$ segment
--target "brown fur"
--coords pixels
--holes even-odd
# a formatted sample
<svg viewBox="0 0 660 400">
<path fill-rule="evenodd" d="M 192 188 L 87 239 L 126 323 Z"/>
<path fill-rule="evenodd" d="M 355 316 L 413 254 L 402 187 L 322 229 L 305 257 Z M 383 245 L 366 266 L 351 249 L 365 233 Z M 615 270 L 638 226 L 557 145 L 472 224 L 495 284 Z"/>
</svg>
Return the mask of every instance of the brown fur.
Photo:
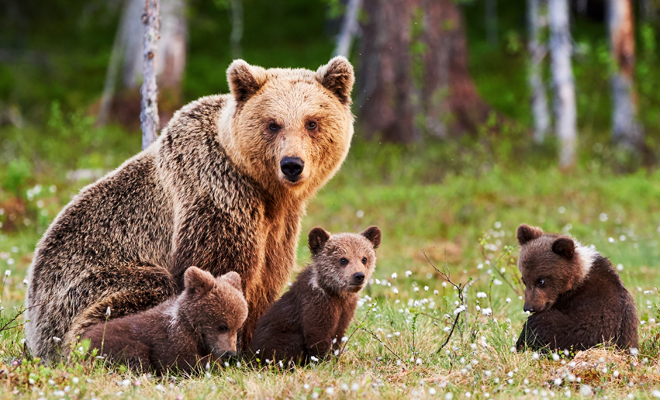
<svg viewBox="0 0 660 400">
<path fill-rule="evenodd" d="M 243 295 L 240 276 L 235 272 L 230 272 L 217 278 L 213 277 L 210 273 L 191 266 L 185 271 L 185 289 L 180 295 L 164 302 L 149 310 L 94 325 L 88 328 L 81 338 L 91 340 L 91 348 L 99 349 L 100 353 L 110 360 L 124 363 L 136 370 L 154 370 L 159 373 L 172 369 L 185 372 L 189 372 L 209 362 L 235 354 L 238 331 L 247 317 L 247 304 Z"/>
<path fill-rule="evenodd" d="M 375 267 L 376 258 L 375 251 L 381 241 L 381 231 L 376 227 L 371 227 L 360 234 L 345 233 L 332 235 L 320 228 L 313 229 L 309 235 L 309 244 L 313 261 L 305 270 L 300 273 L 291 288 L 260 318 L 251 347 L 252 353 L 263 362 L 266 360 L 305 363 L 313 356 L 319 359 L 325 358 L 331 350 L 337 350 L 341 344 L 341 340 L 353 317 L 359 296 L 358 293 L 368 281 Z M 357 279 L 355 274 L 362 274 L 363 280 Z"/>
<path fill-rule="evenodd" d="M 546 234 L 539 228 L 523 225 L 518 228 L 517 235 L 520 245 L 519 268 L 526 286 L 524 310 L 532 312 L 524 326 L 516 347 L 522 350 L 525 346 L 535 349 L 546 347 L 553 350 L 575 349 L 582 350 L 604 343 L 610 343 L 621 348 L 638 348 L 638 320 L 634 302 L 609 260 L 593 250 L 581 246 L 568 236 Z"/>
<path fill-rule="evenodd" d="M 353 68 L 344 57 L 336 57 L 316 72 L 300 69 L 265 69 L 237 60 L 227 69 L 232 95 L 205 97 L 179 110 L 154 144 L 99 181 L 83 189 L 53 222 L 38 246 L 30 272 L 27 299 L 27 340 L 33 355 L 50 359 L 58 355 L 56 337 L 71 341 L 89 326 L 105 320 L 105 310 L 111 306 L 113 318 L 151 308 L 183 289 L 184 271 L 193 264 L 217 276 L 233 270 L 240 273 L 250 313 L 240 336 L 243 348 L 248 346 L 258 318 L 280 292 L 294 265 L 300 222 L 306 203 L 336 172 L 347 154 L 353 132 L 353 122 L 348 95 L 353 85 Z M 280 164 L 285 157 L 298 159 L 305 167 L 294 180 L 284 175 Z"/>
</svg>

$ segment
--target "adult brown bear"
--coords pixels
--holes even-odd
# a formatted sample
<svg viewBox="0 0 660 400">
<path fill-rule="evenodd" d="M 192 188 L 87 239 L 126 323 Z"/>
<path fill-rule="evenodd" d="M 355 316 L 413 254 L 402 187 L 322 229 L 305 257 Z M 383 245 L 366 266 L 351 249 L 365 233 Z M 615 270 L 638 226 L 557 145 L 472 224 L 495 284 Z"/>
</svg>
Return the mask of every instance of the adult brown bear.
<svg viewBox="0 0 660 400">
<path fill-rule="evenodd" d="M 150 308 L 182 290 L 184 270 L 193 264 L 218 276 L 233 270 L 240 274 L 249 312 L 241 337 L 241 348 L 248 348 L 259 315 L 277 298 L 295 263 L 295 251 L 306 203 L 336 172 L 347 155 L 353 131 L 350 95 L 354 81 L 353 67 L 344 57 L 336 57 L 316 71 L 300 69 L 265 69 L 249 65 L 241 60 L 233 61 L 227 72 L 231 94 L 205 97 L 179 110 L 155 143 L 97 182 L 83 189 L 58 216 L 39 243 L 29 275 L 26 333 L 29 347 L 34 355 L 50 360 L 57 358 L 59 346 L 77 337 L 88 327 L 105 319 L 108 306 L 114 318 Z"/>
</svg>

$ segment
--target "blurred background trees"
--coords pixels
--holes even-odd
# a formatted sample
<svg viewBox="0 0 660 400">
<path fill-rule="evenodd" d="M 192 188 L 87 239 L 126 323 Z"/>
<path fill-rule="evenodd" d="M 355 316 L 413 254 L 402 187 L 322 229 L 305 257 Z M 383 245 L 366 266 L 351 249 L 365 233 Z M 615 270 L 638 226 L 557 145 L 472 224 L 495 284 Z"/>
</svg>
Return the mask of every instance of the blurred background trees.
<svg viewBox="0 0 660 400">
<path fill-rule="evenodd" d="M 290 0 L 277 3 L 265 0 L 161 0 L 161 32 L 158 50 L 159 113 L 162 127 L 180 106 L 200 96 L 228 91 L 224 70 L 236 56 L 263 67 L 317 67 L 334 54 L 346 54 L 356 67 L 358 77 L 354 94 L 358 140 L 397 143 L 408 147 L 443 145 L 473 156 L 475 151 L 495 157 L 515 153 L 514 159 L 545 160 L 563 168 L 603 161 L 628 171 L 642 164 L 654 165 L 660 114 L 660 79 L 658 75 L 656 0 L 526 0 L 526 5 L 492 0 Z M 97 143 L 104 134 L 118 138 L 139 128 L 140 97 L 138 89 L 142 81 L 142 18 L 145 0 L 102 0 L 68 1 L 6 0 L 0 14 L 0 134 L 20 138 L 14 129 L 38 131 L 51 125 L 55 115 L 91 118 L 99 128 L 81 142 Z"/>
</svg>

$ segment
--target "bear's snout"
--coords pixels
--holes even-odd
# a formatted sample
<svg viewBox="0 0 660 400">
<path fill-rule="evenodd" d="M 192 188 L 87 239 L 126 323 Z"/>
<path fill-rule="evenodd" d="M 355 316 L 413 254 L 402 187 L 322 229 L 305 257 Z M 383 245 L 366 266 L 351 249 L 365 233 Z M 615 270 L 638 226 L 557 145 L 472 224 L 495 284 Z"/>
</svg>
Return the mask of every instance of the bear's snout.
<svg viewBox="0 0 660 400">
<path fill-rule="evenodd" d="M 366 275 L 362 272 L 358 272 L 354 274 L 353 273 L 352 281 L 353 279 L 353 284 L 360 285 L 364 282 L 365 276 Z"/>
<path fill-rule="evenodd" d="M 535 308 L 532 306 L 525 303 L 523 309 L 526 312 L 534 313 L 535 312 Z"/>
<path fill-rule="evenodd" d="M 301 158 L 297 157 L 285 157 L 281 159 L 280 165 L 281 171 L 290 182 L 294 182 L 298 181 L 303 171 L 304 167 L 304 162 Z"/>
</svg>

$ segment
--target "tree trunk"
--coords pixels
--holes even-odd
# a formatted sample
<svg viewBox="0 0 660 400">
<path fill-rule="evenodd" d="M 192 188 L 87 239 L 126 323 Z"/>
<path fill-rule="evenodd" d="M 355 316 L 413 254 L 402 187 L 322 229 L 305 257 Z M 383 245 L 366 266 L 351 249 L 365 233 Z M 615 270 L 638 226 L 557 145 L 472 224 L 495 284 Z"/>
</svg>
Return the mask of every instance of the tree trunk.
<svg viewBox="0 0 660 400">
<path fill-rule="evenodd" d="M 571 61 L 571 53 L 572 49 L 570 32 L 568 0 L 549 0 L 549 18 L 551 34 L 550 43 L 552 58 L 551 68 L 555 89 L 555 127 L 560 146 L 559 167 L 564 169 L 574 166 L 576 159 L 576 144 L 577 140 L 576 129 L 576 110 L 574 84 Z"/>
<path fill-rule="evenodd" d="M 140 118 L 143 135 L 142 140 L 142 149 L 146 149 L 157 137 L 159 126 L 159 120 L 157 100 L 158 96 L 158 89 L 156 80 L 157 70 L 157 57 L 159 33 L 160 29 L 159 12 L 159 0 L 146 0 L 145 8 L 145 12 L 142 18 L 144 26 L 143 59 L 143 82 L 141 91 L 142 101 Z"/>
<path fill-rule="evenodd" d="M 608 23 L 612 56 L 616 67 L 610 78 L 610 83 L 612 99 L 612 134 L 614 141 L 632 149 L 640 150 L 643 140 L 641 128 L 637 120 L 636 99 L 633 82 L 633 75 L 635 55 L 634 25 L 631 0 L 609 0 L 608 6 Z"/>
<path fill-rule="evenodd" d="M 528 44 L 528 51 L 530 56 L 529 71 L 529 82 L 532 95 L 532 109 L 534 121 L 534 138 L 537 143 L 542 143 L 549 128 L 550 120 L 547 103 L 547 97 L 542 78 L 542 62 L 545 57 L 546 51 L 546 47 L 540 43 L 541 23 L 540 4 L 540 0 L 527 0 L 528 28 L 529 35 Z"/>
<path fill-rule="evenodd" d="M 143 35 L 143 29 L 141 17 L 144 12 L 144 0 L 127 0 L 122 18 L 122 23 L 119 28 L 121 32 L 121 39 L 124 46 L 122 79 L 123 87 L 128 88 L 137 88 L 140 82 L 142 75 L 142 54 L 143 45 L 142 41 Z"/>
<path fill-rule="evenodd" d="M 367 21 L 362 27 L 361 54 L 362 58 L 357 93 L 360 120 L 367 138 L 377 136 L 386 141 L 409 143 L 421 138 L 422 131 L 441 136 L 453 133 L 475 132 L 480 124 L 487 120 L 489 109 L 478 96 L 467 67 L 467 55 L 465 34 L 459 8 L 450 0 L 371 0 L 364 3 Z"/>
<path fill-rule="evenodd" d="M 122 56 L 125 50 L 124 43 L 121 36 L 125 22 L 125 12 L 120 23 L 120 27 L 117 32 L 114 39 L 111 55 L 109 62 L 104 84 L 104 88 L 96 123 L 97 126 L 105 126 L 108 122 L 118 74 Z"/>
<path fill-rule="evenodd" d="M 241 43 L 243 34 L 243 7 L 242 0 L 231 0 L 230 3 L 231 21 L 232 29 L 230 39 L 231 54 L 233 59 L 238 59 L 242 57 Z"/>
<path fill-rule="evenodd" d="M 341 31 L 338 37 L 336 48 L 333 54 L 334 56 L 341 55 L 348 58 L 350 54 L 351 45 L 354 37 L 358 31 L 359 27 L 358 22 L 358 15 L 362 4 L 362 0 L 349 0 L 343 20 Z"/>
<path fill-rule="evenodd" d="M 160 60 L 158 64 L 158 73 L 161 96 L 167 95 L 169 99 L 162 99 L 174 103 L 177 107 L 180 102 L 180 90 L 186 59 L 186 45 L 187 23 L 185 16 L 185 0 L 160 0 L 160 40 L 158 43 L 158 49 Z"/>
</svg>

